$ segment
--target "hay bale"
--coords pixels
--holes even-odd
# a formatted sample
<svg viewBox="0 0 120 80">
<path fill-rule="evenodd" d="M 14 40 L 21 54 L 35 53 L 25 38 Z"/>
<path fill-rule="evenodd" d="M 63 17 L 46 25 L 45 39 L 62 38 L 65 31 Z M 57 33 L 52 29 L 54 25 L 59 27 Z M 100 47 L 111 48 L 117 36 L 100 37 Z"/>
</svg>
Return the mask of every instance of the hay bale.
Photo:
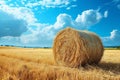
<svg viewBox="0 0 120 80">
<path fill-rule="evenodd" d="M 85 31 L 78 31 L 71 28 L 67 28 L 59 32 L 54 41 L 53 48 L 54 57 L 57 64 L 59 65 L 71 67 L 75 67 L 84 66 L 86 64 L 98 64 L 98 63 L 100 60 L 103 54 L 104 49 L 101 41 L 99 37 L 95 34 L 91 32 Z"/>
</svg>

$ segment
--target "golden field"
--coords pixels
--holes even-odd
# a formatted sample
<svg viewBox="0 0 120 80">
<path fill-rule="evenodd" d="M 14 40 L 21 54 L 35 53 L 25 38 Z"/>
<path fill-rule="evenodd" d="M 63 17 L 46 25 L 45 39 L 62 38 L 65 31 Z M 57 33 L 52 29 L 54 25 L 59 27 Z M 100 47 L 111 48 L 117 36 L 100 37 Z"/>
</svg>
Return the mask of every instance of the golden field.
<svg viewBox="0 0 120 80">
<path fill-rule="evenodd" d="M 30 48 L 23 48 L 5 47 L 0 47 L 0 80 L 120 80 L 120 50 L 105 50 L 101 61 L 98 65 L 94 65 L 90 66 L 91 65 L 86 65 L 85 67 L 81 67 L 77 69 L 78 68 L 72 68 L 60 66 L 57 66 L 54 61 L 53 52 L 52 54 L 52 49 L 48 49 Z"/>
</svg>

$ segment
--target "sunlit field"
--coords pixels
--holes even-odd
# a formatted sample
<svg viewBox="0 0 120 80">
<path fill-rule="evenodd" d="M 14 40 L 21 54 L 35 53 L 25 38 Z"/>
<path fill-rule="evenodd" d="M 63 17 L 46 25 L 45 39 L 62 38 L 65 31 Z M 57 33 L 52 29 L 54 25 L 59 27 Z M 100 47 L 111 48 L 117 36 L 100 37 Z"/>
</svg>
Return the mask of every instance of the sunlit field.
<svg viewBox="0 0 120 80">
<path fill-rule="evenodd" d="M 56 65 L 54 61 L 53 52 L 52 54 L 52 49 L 48 49 L 30 48 L 23 48 L 5 47 L 0 47 L 0 80 L 120 80 L 120 50 L 105 50 L 101 62 L 97 65 L 86 65 L 85 67 L 73 68 L 65 67 Z"/>
</svg>

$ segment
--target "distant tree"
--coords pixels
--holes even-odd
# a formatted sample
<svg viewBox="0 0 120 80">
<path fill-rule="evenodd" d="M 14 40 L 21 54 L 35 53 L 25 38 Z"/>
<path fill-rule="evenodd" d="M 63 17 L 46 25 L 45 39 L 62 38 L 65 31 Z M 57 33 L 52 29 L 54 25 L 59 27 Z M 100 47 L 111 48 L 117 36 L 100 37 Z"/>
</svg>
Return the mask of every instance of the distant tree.
<svg viewBox="0 0 120 80">
<path fill-rule="evenodd" d="M 120 49 L 120 46 L 117 46 L 117 49 Z"/>
</svg>

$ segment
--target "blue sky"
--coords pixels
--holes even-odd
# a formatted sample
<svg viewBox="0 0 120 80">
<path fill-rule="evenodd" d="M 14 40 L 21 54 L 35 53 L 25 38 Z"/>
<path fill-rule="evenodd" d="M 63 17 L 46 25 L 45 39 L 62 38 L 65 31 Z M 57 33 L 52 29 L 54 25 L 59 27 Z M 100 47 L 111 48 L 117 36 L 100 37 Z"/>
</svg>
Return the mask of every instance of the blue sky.
<svg viewBox="0 0 120 80">
<path fill-rule="evenodd" d="M 11 45 L 24 46 L 28 46 L 51 47 L 55 36 L 57 32 L 69 26 L 78 30 L 86 30 L 94 32 L 100 37 L 102 41 L 104 46 L 119 46 L 120 44 L 120 0 L 89 0 L 91 1 L 85 0 L 0 0 L 0 45 Z"/>
</svg>

